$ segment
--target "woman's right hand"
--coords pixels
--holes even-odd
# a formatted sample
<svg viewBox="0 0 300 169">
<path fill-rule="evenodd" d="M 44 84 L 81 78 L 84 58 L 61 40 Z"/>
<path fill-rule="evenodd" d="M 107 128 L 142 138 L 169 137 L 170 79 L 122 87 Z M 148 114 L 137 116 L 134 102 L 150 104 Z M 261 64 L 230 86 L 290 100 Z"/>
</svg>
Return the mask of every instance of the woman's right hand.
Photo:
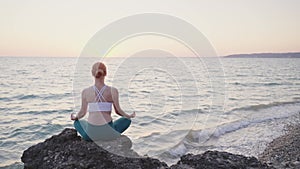
<svg viewBox="0 0 300 169">
<path fill-rule="evenodd" d="M 71 120 L 77 120 L 76 114 L 74 113 L 72 113 L 71 116 Z"/>
</svg>

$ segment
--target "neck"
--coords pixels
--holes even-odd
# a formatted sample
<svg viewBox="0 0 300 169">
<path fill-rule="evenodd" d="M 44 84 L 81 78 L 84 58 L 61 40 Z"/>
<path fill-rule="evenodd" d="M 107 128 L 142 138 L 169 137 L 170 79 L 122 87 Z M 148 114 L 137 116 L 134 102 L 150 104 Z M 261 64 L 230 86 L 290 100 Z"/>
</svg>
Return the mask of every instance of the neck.
<svg viewBox="0 0 300 169">
<path fill-rule="evenodd" d="M 101 87 L 105 85 L 104 81 L 104 77 L 102 78 L 95 78 L 95 84 L 97 87 Z"/>
</svg>

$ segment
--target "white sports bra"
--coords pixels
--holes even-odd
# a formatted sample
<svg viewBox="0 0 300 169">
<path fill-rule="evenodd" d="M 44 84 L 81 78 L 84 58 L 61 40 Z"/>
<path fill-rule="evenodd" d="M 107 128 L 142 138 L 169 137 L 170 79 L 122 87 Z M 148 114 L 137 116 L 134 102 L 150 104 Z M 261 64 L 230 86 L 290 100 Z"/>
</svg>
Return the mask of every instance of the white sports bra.
<svg viewBox="0 0 300 169">
<path fill-rule="evenodd" d="M 103 94 L 106 88 L 106 85 L 104 85 L 99 91 L 98 89 L 94 84 L 93 88 L 97 94 L 96 99 L 95 97 L 95 102 L 89 103 L 88 104 L 88 111 L 91 112 L 103 112 L 112 111 L 112 102 L 106 102 L 105 97 L 104 99 Z"/>
</svg>

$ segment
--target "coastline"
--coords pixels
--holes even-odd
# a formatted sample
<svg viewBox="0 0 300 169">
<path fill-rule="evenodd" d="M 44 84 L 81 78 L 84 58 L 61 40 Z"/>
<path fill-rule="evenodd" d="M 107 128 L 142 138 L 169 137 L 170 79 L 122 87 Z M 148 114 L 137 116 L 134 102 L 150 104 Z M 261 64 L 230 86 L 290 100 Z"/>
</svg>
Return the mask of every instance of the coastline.
<svg viewBox="0 0 300 169">
<path fill-rule="evenodd" d="M 259 160 L 272 166 L 279 169 L 284 168 L 290 168 L 288 169 L 296 168 L 300 168 L 300 125 L 299 121 L 300 117 L 300 111 L 299 113 L 299 117 L 294 124 L 287 125 L 286 128 L 285 134 L 275 139 L 271 142 L 269 143 L 267 147 L 262 154 L 259 155 Z"/>
<path fill-rule="evenodd" d="M 55 135 L 41 143 L 33 146 L 24 151 L 21 159 L 24 164 L 24 168 L 75 168 L 130 168 L 134 167 L 147 168 L 173 168 L 177 169 L 182 168 L 232 168 L 236 167 L 247 168 L 295 168 L 300 167 L 300 158 L 299 154 L 300 150 L 300 124 L 297 122 L 286 127 L 286 133 L 272 141 L 258 158 L 216 151 L 206 151 L 205 153 L 196 155 L 190 154 L 183 155 L 177 163 L 169 167 L 166 163 L 153 158 L 140 156 L 131 149 L 131 140 L 125 136 L 115 141 L 108 143 L 95 143 L 83 141 L 74 129 L 64 129 L 59 135 Z"/>
</svg>

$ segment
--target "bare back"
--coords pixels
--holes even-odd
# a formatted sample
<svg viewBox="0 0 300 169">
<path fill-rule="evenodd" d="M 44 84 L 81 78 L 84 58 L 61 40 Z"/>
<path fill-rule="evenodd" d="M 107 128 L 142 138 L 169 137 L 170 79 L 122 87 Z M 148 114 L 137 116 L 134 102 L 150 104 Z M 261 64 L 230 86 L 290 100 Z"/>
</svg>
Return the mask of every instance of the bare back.
<svg viewBox="0 0 300 169">
<path fill-rule="evenodd" d="M 99 111 L 95 112 L 89 112 L 88 118 L 88 122 L 91 124 L 96 125 L 102 125 L 106 124 L 111 121 L 112 121 L 111 115 L 111 111 Z M 84 97 L 87 103 L 93 103 L 97 101 L 97 94 L 92 85 L 91 87 L 87 88 L 83 91 Z M 106 102 L 113 102 L 111 90 L 111 87 L 107 86 L 103 92 L 102 96 Z"/>
</svg>

